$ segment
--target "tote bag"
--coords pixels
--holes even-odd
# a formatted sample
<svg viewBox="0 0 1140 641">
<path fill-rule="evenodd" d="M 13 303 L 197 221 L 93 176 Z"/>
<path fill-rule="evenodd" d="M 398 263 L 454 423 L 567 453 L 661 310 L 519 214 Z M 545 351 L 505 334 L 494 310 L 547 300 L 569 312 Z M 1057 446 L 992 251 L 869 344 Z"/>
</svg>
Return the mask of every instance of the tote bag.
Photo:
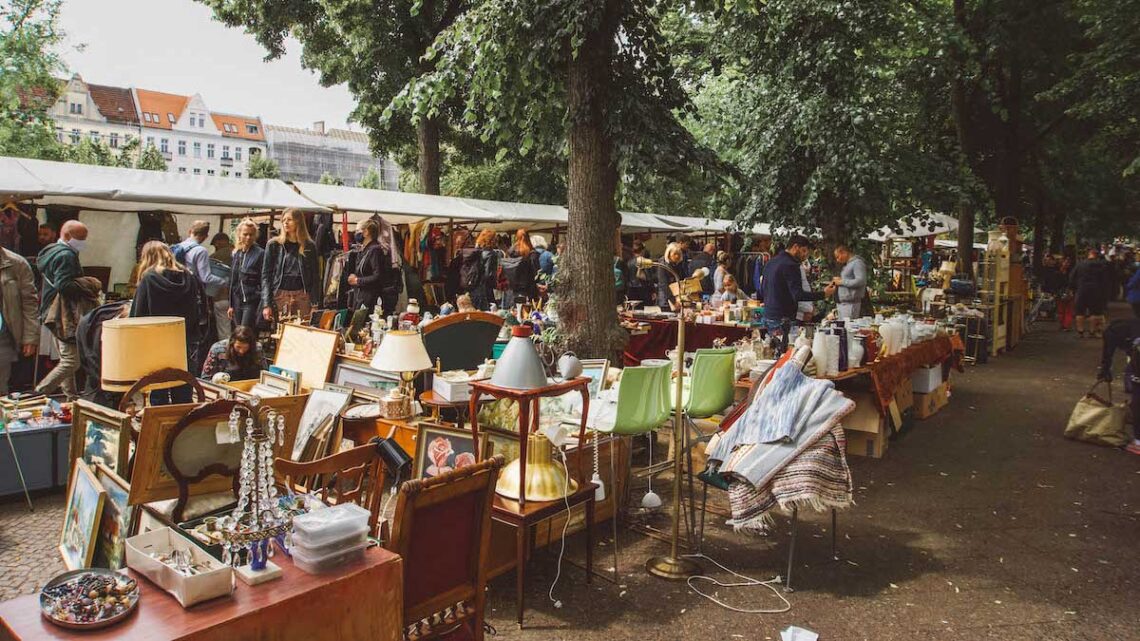
<svg viewBox="0 0 1140 641">
<path fill-rule="evenodd" d="M 1125 430 L 1125 421 L 1128 410 L 1124 404 L 1114 405 L 1111 400 L 1111 385 L 1106 383 L 1108 390 L 1108 399 L 1106 400 L 1093 392 L 1102 382 L 1098 381 L 1077 403 L 1073 410 L 1064 433 L 1065 438 L 1074 439 L 1112 447 L 1123 447 L 1129 440 Z"/>
</svg>

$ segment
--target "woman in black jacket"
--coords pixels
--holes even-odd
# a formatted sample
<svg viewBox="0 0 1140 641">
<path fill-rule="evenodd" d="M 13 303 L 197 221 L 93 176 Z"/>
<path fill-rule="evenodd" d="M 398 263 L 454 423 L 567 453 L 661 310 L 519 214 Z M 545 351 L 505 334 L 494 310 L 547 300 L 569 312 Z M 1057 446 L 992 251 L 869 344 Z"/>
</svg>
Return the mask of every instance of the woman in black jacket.
<svg viewBox="0 0 1140 641">
<path fill-rule="evenodd" d="M 676 310 L 675 298 L 670 289 L 669 285 L 678 281 L 666 268 L 658 266 L 657 271 L 657 305 L 664 310 Z M 684 254 L 680 244 L 671 242 L 666 248 L 663 258 L 665 263 L 670 266 L 680 279 L 684 279 L 688 277 L 684 258 Z"/>
<path fill-rule="evenodd" d="M 261 316 L 262 274 L 265 250 L 255 243 L 258 231 L 256 223 L 249 219 L 244 219 L 238 226 L 236 230 L 237 245 L 232 255 L 229 288 L 229 319 L 238 326 L 256 329 Z"/>
<path fill-rule="evenodd" d="M 149 241 L 143 246 L 138 270 L 139 280 L 129 315 L 131 317 L 175 316 L 185 318 L 186 345 L 189 371 L 199 371 L 204 355 L 203 343 L 208 329 L 208 318 L 204 307 L 206 299 L 201 285 L 196 277 L 177 261 L 168 246 L 160 241 Z"/>
<path fill-rule="evenodd" d="M 399 291 L 395 280 L 398 276 L 398 271 L 391 266 L 391 258 L 379 242 L 380 225 L 373 219 L 366 219 L 357 224 L 357 231 L 362 247 L 354 269 L 347 279 L 349 285 L 353 287 L 351 307 L 356 310 L 363 306 L 370 312 L 380 299 L 384 312 L 388 314 L 395 313 Z"/>
<path fill-rule="evenodd" d="M 262 292 L 261 301 L 263 318 L 267 321 L 273 321 L 275 313 L 299 314 L 303 318 L 307 318 L 312 310 L 313 301 L 319 301 L 320 280 L 318 274 L 318 257 L 316 247 L 310 237 L 302 213 L 295 209 L 286 209 L 282 215 L 282 230 L 279 235 L 269 240 L 265 250 L 262 274 Z"/>
</svg>

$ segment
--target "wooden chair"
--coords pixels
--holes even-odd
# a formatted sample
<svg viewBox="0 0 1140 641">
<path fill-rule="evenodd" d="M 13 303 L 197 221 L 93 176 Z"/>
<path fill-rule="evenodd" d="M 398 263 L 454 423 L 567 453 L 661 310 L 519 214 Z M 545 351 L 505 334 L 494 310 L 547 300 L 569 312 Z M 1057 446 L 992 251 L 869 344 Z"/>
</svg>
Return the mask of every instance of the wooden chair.
<svg viewBox="0 0 1140 641">
<path fill-rule="evenodd" d="M 384 468 L 377 444 L 369 443 L 330 456 L 307 462 L 297 462 L 280 458 L 275 461 L 276 472 L 284 478 L 285 486 L 297 493 L 309 493 L 319 498 L 327 504 L 336 504 L 348 502 L 356 503 L 370 512 L 369 524 L 371 535 L 378 535 L 377 524 L 380 514 Z"/>
<path fill-rule="evenodd" d="M 394 534 L 389 549 L 404 558 L 404 640 L 415 641 L 442 638 L 457 632 L 460 637 L 482 641 L 485 603 L 486 561 L 490 546 L 492 504 L 496 480 L 504 460 L 501 455 L 431 479 L 407 481 L 401 487 L 394 518 Z"/>
<path fill-rule="evenodd" d="M 476 368 L 492 355 L 493 347 L 505 319 L 495 314 L 477 311 L 451 314 L 432 321 L 423 328 L 423 338 L 426 350 L 434 365 L 438 357 L 443 371 L 454 370 L 471 370 Z"/>
</svg>

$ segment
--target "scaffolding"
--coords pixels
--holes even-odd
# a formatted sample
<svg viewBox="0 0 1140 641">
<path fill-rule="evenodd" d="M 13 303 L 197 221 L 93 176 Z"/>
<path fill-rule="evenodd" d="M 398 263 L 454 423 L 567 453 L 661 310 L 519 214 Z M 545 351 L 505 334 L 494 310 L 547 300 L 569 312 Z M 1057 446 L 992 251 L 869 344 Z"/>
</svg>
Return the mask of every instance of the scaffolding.
<svg viewBox="0 0 1140 641">
<path fill-rule="evenodd" d="M 269 125 L 265 127 L 269 157 L 278 163 L 282 179 L 290 181 L 317 182 L 326 174 L 341 179 L 346 186 L 355 186 L 370 169 L 374 169 L 379 173 L 381 189 L 398 190 L 400 169 L 392 159 L 377 157 L 371 153 L 368 136 L 363 133 L 334 128 L 325 131 L 319 122 L 317 129 L 306 129 Z"/>
</svg>

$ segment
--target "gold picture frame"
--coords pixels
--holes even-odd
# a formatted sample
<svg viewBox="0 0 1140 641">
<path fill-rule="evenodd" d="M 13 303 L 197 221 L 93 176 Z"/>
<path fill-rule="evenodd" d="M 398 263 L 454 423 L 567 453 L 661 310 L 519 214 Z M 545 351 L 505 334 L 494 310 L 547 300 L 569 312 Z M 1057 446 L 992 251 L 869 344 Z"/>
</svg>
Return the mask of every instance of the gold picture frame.
<svg viewBox="0 0 1140 641">
<path fill-rule="evenodd" d="M 200 405 L 194 403 L 146 407 L 143 412 L 130 489 L 129 505 L 179 498 L 178 484 L 167 469 L 164 460 L 164 446 L 172 430 L 183 418 Z M 218 426 L 228 423 L 228 415 L 210 417 L 183 430 L 179 437 L 188 439 L 188 447 L 196 446 L 199 451 L 187 453 L 184 458 L 187 467 L 198 465 L 199 471 L 209 464 L 230 462 L 236 467 L 240 461 L 241 443 L 218 445 L 215 434 Z M 270 407 L 285 417 L 284 445 L 274 445 L 275 456 L 286 458 L 291 454 L 299 423 L 308 394 L 260 399 L 259 407 Z M 225 491 L 233 488 L 233 480 L 225 476 L 212 475 L 190 485 L 188 497 Z M 193 435 L 185 436 L 191 430 Z"/>
<path fill-rule="evenodd" d="M 135 534 L 141 508 L 128 504 L 130 485 L 106 465 L 96 464 L 95 475 L 106 494 L 101 516 L 93 563 L 95 566 L 116 570 L 126 567 L 125 550 L 125 540 Z"/>
<path fill-rule="evenodd" d="M 340 339 L 339 332 L 292 324 L 283 324 L 273 364 L 278 367 L 298 371 L 300 378 L 299 383 L 301 390 L 316 388 L 328 380 L 330 375 Z"/>
<path fill-rule="evenodd" d="M 74 470 L 73 462 L 77 458 L 82 458 L 88 465 L 104 464 L 120 476 L 128 479 L 130 475 L 131 436 L 132 432 L 130 416 L 123 412 L 80 399 L 74 403 L 72 425 L 69 450 L 69 469 Z"/>
<path fill-rule="evenodd" d="M 106 493 L 89 466 L 80 458 L 73 460 L 73 466 L 68 489 L 64 521 L 58 549 L 68 570 L 76 570 L 90 567 L 94 554 Z"/>
</svg>

